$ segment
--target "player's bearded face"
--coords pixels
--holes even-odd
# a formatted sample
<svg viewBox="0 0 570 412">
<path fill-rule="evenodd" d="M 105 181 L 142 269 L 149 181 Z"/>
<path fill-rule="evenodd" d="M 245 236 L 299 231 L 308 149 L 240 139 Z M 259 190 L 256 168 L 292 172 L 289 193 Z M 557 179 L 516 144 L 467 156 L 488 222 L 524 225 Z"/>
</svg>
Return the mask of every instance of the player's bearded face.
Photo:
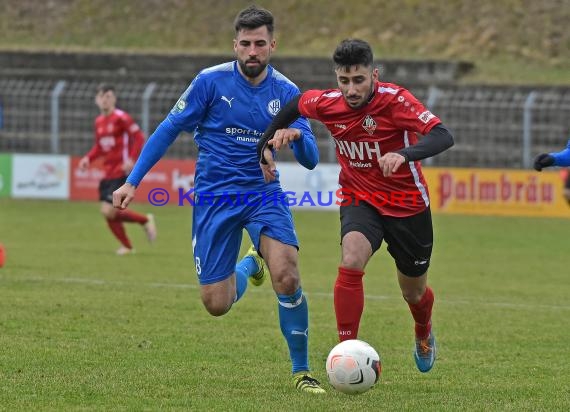
<svg viewBox="0 0 570 412">
<path fill-rule="evenodd" d="M 251 79 L 259 77 L 265 70 L 269 62 L 271 54 L 275 46 L 275 41 L 268 31 L 266 26 L 252 30 L 243 29 L 238 33 L 234 42 L 234 48 L 240 69 L 243 75 Z"/>
<path fill-rule="evenodd" d="M 355 65 L 357 66 L 344 67 L 340 67 L 335 70 L 337 77 L 338 86 L 347 104 L 353 109 L 358 109 L 367 104 L 373 92 L 374 84 L 378 77 L 378 70 L 370 67 Z"/>
</svg>

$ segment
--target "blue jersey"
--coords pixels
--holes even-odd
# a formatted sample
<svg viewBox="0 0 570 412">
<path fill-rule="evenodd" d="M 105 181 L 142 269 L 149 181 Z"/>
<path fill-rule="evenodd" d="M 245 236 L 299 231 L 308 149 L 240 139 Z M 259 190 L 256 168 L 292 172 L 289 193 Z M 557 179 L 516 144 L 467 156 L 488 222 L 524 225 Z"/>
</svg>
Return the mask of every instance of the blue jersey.
<svg viewBox="0 0 570 412">
<path fill-rule="evenodd" d="M 150 138 L 127 181 L 136 186 L 181 131 L 193 132 L 198 151 L 195 180 L 196 193 L 206 192 L 216 194 L 250 191 L 269 192 L 279 188 L 279 181 L 265 184 L 256 153 L 257 142 L 280 108 L 300 92 L 297 86 L 271 66 L 267 66 L 267 76 L 259 85 L 253 86 L 239 73 L 237 60 L 202 70 L 179 99 L 167 117 Z M 291 145 L 297 159 L 302 165 L 310 169 L 314 168 L 318 161 L 318 151 L 315 138 L 306 118 L 300 118 L 290 126 L 301 130 L 302 137 Z"/>
</svg>

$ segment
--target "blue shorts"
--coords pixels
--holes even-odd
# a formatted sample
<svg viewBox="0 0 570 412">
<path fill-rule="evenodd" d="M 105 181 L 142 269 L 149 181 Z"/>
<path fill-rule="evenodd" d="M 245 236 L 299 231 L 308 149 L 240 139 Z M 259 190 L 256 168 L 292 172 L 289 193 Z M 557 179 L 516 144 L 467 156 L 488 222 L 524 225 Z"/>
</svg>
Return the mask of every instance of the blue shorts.
<svg viewBox="0 0 570 412">
<path fill-rule="evenodd" d="M 275 201 L 275 195 L 282 196 L 281 190 L 271 194 L 273 201 L 267 201 L 267 194 L 254 193 L 246 197 L 239 195 L 227 195 L 205 198 L 198 195 L 193 210 L 192 242 L 194 259 L 198 280 L 201 285 L 217 283 L 230 277 L 234 273 L 242 241 L 243 229 L 247 230 L 255 248 L 259 250 L 260 235 L 262 234 L 288 245 L 298 247 L 298 241 L 294 228 L 292 216 L 286 199 L 282 201 Z"/>
</svg>

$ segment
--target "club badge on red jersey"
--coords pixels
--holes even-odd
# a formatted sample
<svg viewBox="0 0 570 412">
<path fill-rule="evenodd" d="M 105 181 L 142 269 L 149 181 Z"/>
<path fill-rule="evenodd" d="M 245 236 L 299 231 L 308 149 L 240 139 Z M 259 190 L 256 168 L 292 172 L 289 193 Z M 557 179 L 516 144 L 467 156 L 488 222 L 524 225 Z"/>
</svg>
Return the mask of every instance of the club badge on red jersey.
<svg viewBox="0 0 570 412">
<path fill-rule="evenodd" d="M 366 115 L 362 123 L 362 126 L 368 134 L 372 135 L 376 129 L 377 124 L 374 120 L 370 115 Z"/>
</svg>

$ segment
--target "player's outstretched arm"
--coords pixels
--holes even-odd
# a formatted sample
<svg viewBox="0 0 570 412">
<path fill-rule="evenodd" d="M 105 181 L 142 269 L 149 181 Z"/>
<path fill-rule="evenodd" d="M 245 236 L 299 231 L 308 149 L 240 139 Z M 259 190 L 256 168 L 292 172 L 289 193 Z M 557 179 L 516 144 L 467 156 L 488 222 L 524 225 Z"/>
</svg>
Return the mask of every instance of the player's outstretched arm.
<svg viewBox="0 0 570 412">
<path fill-rule="evenodd" d="M 89 152 L 84 155 L 81 159 L 78 166 L 80 169 L 85 170 L 90 164 L 92 162 L 104 155 L 104 153 L 97 141 L 95 143 L 89 151 Z"/>
<path fill-rule="evenodd" d="M 396 152 L 390 152 L 383 155 L 378 162 L 384 176 L 390 176 L 397 171 L 402 164 L 412 161 L 421 160 L 435 155 L 453 146 L 454 142 L 453 137 L 448 129 L 442 124 L 438 124 L 431 129 L 426 136 L 414 145 L 405 148 Z"/>
<path fill-rule="evenodd" d="M 397 153 L 403 156 L 407 162 L 421 160 L 434 156 L 446 150 L 454 145 L 454 140 L 452 134 L 444 125 L 440 123 L 433 127 L 418 143 L 398 151 Z"/>
<path fill-rule="evenodd" d="M 142 151 L 127 179 L 127 183 L 128 183 L 137 188 L 143 178 L 148 172 L 160 159 L 166 152 L 168 148 L 174 141 L 180 132 L 180 130 L 174 126 L 170 120 L 167 118 L 161 122 L 161 123 L 150 137 L 144 146 Z"/>
<path fill-rule="evenodd" d="M 570 166 L 570 139 L 565 150 L 555 153 L 543 153 L 539 155 L 535 158 L 534 165 L 535 170 L 540 171 L 544 168 L 548 167 L 555 166 L 565 167 Z"/>
</svg>

